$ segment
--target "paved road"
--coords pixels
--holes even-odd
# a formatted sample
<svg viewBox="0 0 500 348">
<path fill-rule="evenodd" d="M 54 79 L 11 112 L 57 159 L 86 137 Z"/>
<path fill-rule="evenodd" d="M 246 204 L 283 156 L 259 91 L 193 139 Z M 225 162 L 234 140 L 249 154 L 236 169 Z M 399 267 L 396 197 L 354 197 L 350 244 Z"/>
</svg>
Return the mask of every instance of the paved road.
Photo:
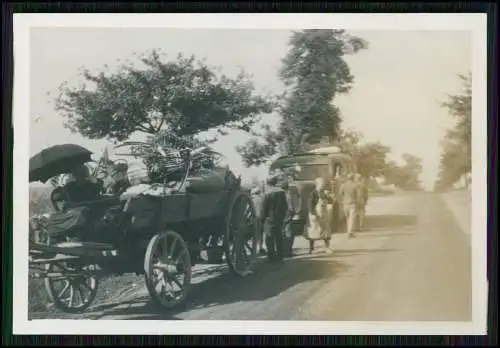
<svg viewBox="0 0 500 348">
<path fill-rule="evenodd" d="M 246 278 L 234 279 L 220 266 L 202 270 L 201 282 L 191 288 L 190 300 L 184 308 L 160 314 L 149 302 L 145 289 L 140 285 L 129 289 L 105 305 L 97 305 L 87 314 L 77 317 L 66 316 L 66 318 L 125 319 L 144 319 L 287 320 L 418 321 L 471 321 L 471 252 L 466 234 L 459 227 L 454 217 L 441 197 L 434 194 L 419 193 L 372 199 L 367 210 L 369 217 L 367 223 L 368 230 L 358 234 L 356 239 L 348 239 L 343 235 L 336 235 L 333 240 L 334 253 L 330 255 L 324 254 L 320 248 L 312 256 L 306 253 L 306 242 L 302 239 L 297 241 L 296 245 L 299 256 L 280 265 L 258 264 L 254 273 Z"/>
</svg>

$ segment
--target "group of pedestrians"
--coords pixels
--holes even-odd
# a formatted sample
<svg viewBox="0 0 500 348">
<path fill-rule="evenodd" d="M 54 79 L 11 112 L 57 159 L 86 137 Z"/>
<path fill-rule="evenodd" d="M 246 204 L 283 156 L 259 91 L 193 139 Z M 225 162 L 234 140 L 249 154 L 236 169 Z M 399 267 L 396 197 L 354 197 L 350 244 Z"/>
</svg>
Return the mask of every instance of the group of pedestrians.
<svg viewBox="0 0 500 348">
<path fill-rule="evenodd" d="M 293 256 L 293 248 L 294 236 L 302 233 L 293 229 L 299 228 L 303 229 L 305 225 L 300 223 L 302 210 L 300 193 L 296 186 L 290 185 L 287 180 L 282 181 L 277 177 L 272 177 L 268 179 L 265 193 L 258 188 L 251 190 L 258 217 L 259 230 L 258 253 L 267 255 L 269 262 L 281 262 L 283 258 Z M 309 242 L 309 254 L 314 251 L 315 242 L 319 240 L 324 242 L 326 252 L 331 254 L 330 241 L 334 226 L 333 209 L 335 199 L 326 187 L 324 179 L 320 177 L 316 179 L 315 189 L 311 193 L 307 200 L 308 215 L 305 227 L 305 236 Z M 343 206 L 343 210 L 346 221 L 347 233 L 350 238 L 355 236 L 355 231 L 363 229 L 365 207 L 368 200 L 368 190 L 364 179 L 358 174 L 348 174 L 347 179 L 340 187 L 338 193 Z"/>
</svg>

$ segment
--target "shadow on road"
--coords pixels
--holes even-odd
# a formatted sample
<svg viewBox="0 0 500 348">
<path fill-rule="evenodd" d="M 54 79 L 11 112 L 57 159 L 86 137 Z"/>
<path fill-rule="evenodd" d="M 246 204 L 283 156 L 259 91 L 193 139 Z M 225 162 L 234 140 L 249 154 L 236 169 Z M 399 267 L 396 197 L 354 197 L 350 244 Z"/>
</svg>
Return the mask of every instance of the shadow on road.
<svg viewBox="0 0 500 348">
<path fill-rule="evenodd" d="M 393 230 L 402 229 L 406 230 L 414 227 L 417 223 L 417 217 L 414 215 L 406 215 L 390 214 L 388 215 L 367 215 L 365 222 L 365 229 L 363 232 L 377 231 L 384 230 Z"/>
<path fill-rule="evenodd" d="M 391 249 L 385 248 L 383 249 L 349 249 L 345 250 L 339 249 L 334 249 L 333 256 L 336 257 L 346 257 L 350 256 L 366 254 L 375 253 L 399 252 L 402 250 L 398 249 Z"/>
<path fill-rule="evenodd" d="M 401 249 L 393 249 L 389 248 L 377 249 L 337 249 L 333 245 L 333 254 L 327 254 L 321 251 L 313 252 L 313 254 L 308 255 L 308 250 L 305 248 L 295 248 L 296 257 L 301 258 L 306 258 L 311 261 L 328 261 L 332 258 L 344 258 L 361 255 L 376 253 L 401 252 Z"/>
<path fill-rule="evenodd" d="M 397 249 L 355 249 L 347 250 L 337 249 L 332 245 L 334 249 L 333 255 L 322 254 L 320 250 L 308 256 L 307 251 L 296 249 L 298 257 L 286 260 L 283 264 L 269 264 L 259 261 L 255 266 L 255 272 L 246 277 L 241 278 L 232 275 L 222 266 L 214 266 L 201 272 L 212 277 L 191 286 L 187 301 L 183 306 L 167 311 L 161 309 L 150 300 L 149 296 L 140 296 L 128 301 L 95 306 L 93 310 L 95 319 L 109 317 L 133 320 L 183 320 L 178 316 L 182 313 L 198 309 L 203 309 L 240 302 L 257 301 L 263 301 L 277 296 L 297 285 L 313 281 L 330 280 L 338 276 L 347 270 L 346 264 L 335 259 L 371 253 L 399 252 Z M 365 224 L 366 230 L 358 235 L 362 236 L 365 232 L 380 233 L 385 233 L 389 235 L 402 234 L 406 235 L 412 233 L 407 231 L 413 229 L 417 222 L 417 217 L 413 215 L 375 215 L 367 216 Z"/>
<path fill-rule="evenodd" d="M 396 231 L 381 229 L 365 230 L 356 234 L 356 238 L 367 238 L 378 237 L 376 238 L 383 237 L 406 237 L 414 235 L 414 230 L 411 228 L 406 227 L 408 228 L 401 228 Z"/>
<path fill-rule="evenodd" d="M 100 312 L 99 318 L 104 318 L 110 316 L 126 316 L 126 319 L 137 320 L 179 320 L 178 314 L 186 311 L 248 301 L 263 301 L 276 296 L 301 283 L 312 281 L 331 279 L 346 271 L 347 267 L 341 262 L 334 260 L 311 260 L 307 258 L 290 259 L 281 264 L 268 264 L 260 262 L 256 265 L 254 273 L 242 278 L 236 277 L 226 272 L 218 276 L 191 286 L 188 299 L 184 305 L 178 308 L 167 311 L 163 310 L 159 313 L 159 308 L 152 303 L 147 295 L 130 301 L 93 307 L 93 311 Z"/>
</svg>

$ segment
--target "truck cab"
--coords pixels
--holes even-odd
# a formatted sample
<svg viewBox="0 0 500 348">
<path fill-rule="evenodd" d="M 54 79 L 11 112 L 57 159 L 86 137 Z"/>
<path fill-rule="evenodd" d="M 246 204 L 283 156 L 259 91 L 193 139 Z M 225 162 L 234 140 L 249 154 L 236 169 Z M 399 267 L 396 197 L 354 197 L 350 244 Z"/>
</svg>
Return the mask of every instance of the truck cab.
<svg viewBox="0 0 500 348">
<path fill-rule="evenodd" d="M 311 193 L 315 187 L 315 179 L 321 176 L 324 180 L 328 191 L 333 200 L 332 219 L 334 225 L 333 232 L 337 232 L 341 230 L 342 222 L 345 218 L 339 193 L 339 189 L 341 185 L 347 178 L 347 174 L 355 172 L 355 167 L 352 159 L 349 155 L 342 153 L 338 147 L 332 146 L 280 157 L 271 164 L 269 170 L 271 175 L 281 174 L 287 178 L 291 187 L 296 187 L 300 196 L 301 204 L 299 225 L 302 225 L 297 229 L 303 231 L 307 220 L 308 213 L 308 200 Z"/>
</svg>

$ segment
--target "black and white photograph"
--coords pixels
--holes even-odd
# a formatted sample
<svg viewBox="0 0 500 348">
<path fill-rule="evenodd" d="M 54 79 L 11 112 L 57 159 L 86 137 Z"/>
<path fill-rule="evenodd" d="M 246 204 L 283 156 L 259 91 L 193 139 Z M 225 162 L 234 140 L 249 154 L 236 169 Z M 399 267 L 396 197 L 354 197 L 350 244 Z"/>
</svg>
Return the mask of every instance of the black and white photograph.
<svg viewBox="0 0 500 348">
<path fill-rule="evenodd" d="M 25 14 L 14 15 L 14 296 L 14 333 L 57 334 L 485 334 L 487 304 L 486 255 L 486 15 L 479 14 L 384 14 Z"/>
</svg>

